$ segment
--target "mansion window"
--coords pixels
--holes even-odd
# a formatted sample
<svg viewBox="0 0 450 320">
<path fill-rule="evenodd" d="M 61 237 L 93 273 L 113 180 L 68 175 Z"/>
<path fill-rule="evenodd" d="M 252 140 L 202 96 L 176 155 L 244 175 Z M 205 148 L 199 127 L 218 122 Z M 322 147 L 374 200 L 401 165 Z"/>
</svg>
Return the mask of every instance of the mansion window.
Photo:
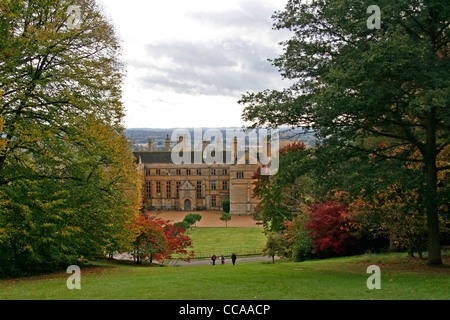
<svg viewBox="0 0 450 320">
<path fill-rule="evenodd" d="M 217 189 L 216 182 L 217 181 L 212 181 L 211 184 L 211 190 L 216 190 Z"/>
<path fill-rule="evenodd" d="M 222 175 L 228 175 L 228 170 L 227 169 L 223 169 L 222 171 Z"/>
<path fill-rule="evenodd" d="M 145 175 L 147 176 L 151 176 L 151 170 L 150 169 L 146 169 L 145 171 Z"/>
<path fill-rule="evenodd" d="M 186 169 L 186 175 L 191 175 L 191 169 Z"/>
<path fill-rule="evenodd" d="M 202 173 L 201 169 L 197 169 L 197 175 L 201 176 L 202 174 Z"/>
<path fill-rule="evenodd" d="M 146 193 L 147 199 L 151 199 L 151 182 L 146 182 Z"/>
<path fill-rule="evenodd" d="M 159 197 L 161 196 L 161 181 L 156 181 L 156 196 Z"/>
<path fill-rule="evenodd" d="M 181 175 L 181 169 L 176 169 L 176 175 L 179 176 Z"/>
<path fill-rule="evenodd" d="M 179 181 L 177 181 L 176 184 L 176 192 L 175 197 L 178 198 L 179 198 L 179 191 L 181 186 L 181 182 Z"/>
<path fill-rule="evenodd" d="M 166 198 L 171 198 L 171 184 L 172 183 L 168 182 L 166 184 Z"/>
<path fill-rule="evenodd" d="M 211 206 L 213 207 L 217 206 L 217 201 L 216 196 L 212 196 L 211 199 Z"/>
<path fill-rule="evenodd" d="M 211 169 L 211 175 L 216 175 L 216 169 Z"/>
<path fill-rule="evenodd" d="M 160 169 L 156 169 L 156 175 L 159 176 L 161 175 L 161 170 Z"/>
<path fill-rule="evenodd" d="M 202 183 L 201 181 L 197 181 L 197 185 L 196 189 L 197 199 L 203 198 L 202 197 Z"/>
<path fill-rule="evenodd" d="M 243 179 L 244 177 L 244 172 L 237 172 L 237 179 Z"/>
<path fill-rule="evenodd" d="M 224 190 L 228 190 L 228 181 L 227 180 L 223 180 L 222 183 L 222 189 Z"/>
</svg>

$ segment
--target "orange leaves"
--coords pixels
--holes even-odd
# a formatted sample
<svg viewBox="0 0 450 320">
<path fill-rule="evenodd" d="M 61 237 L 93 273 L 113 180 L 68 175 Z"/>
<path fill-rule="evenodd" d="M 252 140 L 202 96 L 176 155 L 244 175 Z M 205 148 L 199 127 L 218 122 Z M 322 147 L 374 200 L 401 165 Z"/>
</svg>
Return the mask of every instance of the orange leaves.
<svg viewBox="0 0 450 320">
<path fill-rule="evenodd" d="M 159 261 L 170 260 L 174 253 L 185 255 L 179 259 L 189 261 L 194 255 L 193 251 L 190 252 L 186 249 L 192 245 L 190 238 L 184 234 L 184 230 L 181 228 L 173 225 L 168 221 L 153 217 L 146 213 L 140 215 L 133 225 L 132 228 L 136 235 L 135 246 L 135 254 L 141 259 L 154 259 Z"/>
</svg>

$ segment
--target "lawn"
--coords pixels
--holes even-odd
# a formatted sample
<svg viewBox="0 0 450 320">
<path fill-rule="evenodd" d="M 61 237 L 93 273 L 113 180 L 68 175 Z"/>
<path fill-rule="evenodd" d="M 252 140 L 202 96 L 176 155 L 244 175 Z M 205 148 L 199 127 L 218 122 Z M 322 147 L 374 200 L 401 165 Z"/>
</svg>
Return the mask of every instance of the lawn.
<svg viewBox="0 0 450 320">
<path fill-rule="evenodd" d="M 68 290 L 66 286 L 67 273 L 59 273 L 38 277 L 0 281 L 0 299 L 58 299 L 104 300 L 109 299 L 198 300 L 301 300 L 321 299 L 332 300 L 348 299 L 352 300 L 363 299 L 387 300 L 406 299 L 422 300 L 437 299 L 450 300 L 450 281 L 449 254 L 446 255 L 446 267 L 428 267 L 423 260 L 413 260 L 406 258 L 405 254 L 361 256 L 299 262 L 282 262 L 273 264 L 265 262 L 221 266 L 169 267 L 140 266 L 100 260 L 82 268 L 81 283 L 81 290 Z M 369 290 L 365 284 L 369 276 L 366 271 L 369 264 L 377 264 L 381 269 L 381 290 Z"/>
<path fill-rule="evenodd" d="M 196 257 L 210 257 L 215 253 L 217 257 L 222 254 L 229 257 L 234 251 L 239 256 L 248 255 L 261 254 L 262 250 L 265 246 L 267 240 L 262 227 L 254 227 L 252 228 L 194 228 L 190 230 L 188 235 L 191 237 Z"/>
</svg>

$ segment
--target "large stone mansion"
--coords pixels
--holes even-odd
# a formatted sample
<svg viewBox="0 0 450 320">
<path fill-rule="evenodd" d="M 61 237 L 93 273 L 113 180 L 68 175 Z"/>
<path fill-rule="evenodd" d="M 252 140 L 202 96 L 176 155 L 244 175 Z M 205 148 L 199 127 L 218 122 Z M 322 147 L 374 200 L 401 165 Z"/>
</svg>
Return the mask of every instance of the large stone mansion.
<svg viewBox="0 0 450 320">
<path fill-rule="evenodd" d="M 221 164 L 208 164 L 203 161 L 199 164 L 174 164 L 171 157 L 170 139 L 167 135 L 165 151 L 153 151 L 153 143 L 150 137 L 148 143 L 148 151 L 135 152 L 134 154 L 144 176 L 143 201 L 151 210 L 170 210 L 189 211 L 212 210 L 222 211 L 222 199 L 230 198 L 230 214 L 235 215 L 251 215 L 259 201 L 253 197 L 254 180 L 252 178 L 260 164 L 249 164 L 254 162 L 249 160 L 249 154 L 245 153 L 245 161 L 234 161 L 234 164 L 229 164 L 225 161 Z M 194 151 L 191 151 L 191 157 L 194 158 Z M 223 151 L 224 159 L 228 152 Z M 203 142 L 203 150 L 206 146 L 206 142 Z"/>
</svg>

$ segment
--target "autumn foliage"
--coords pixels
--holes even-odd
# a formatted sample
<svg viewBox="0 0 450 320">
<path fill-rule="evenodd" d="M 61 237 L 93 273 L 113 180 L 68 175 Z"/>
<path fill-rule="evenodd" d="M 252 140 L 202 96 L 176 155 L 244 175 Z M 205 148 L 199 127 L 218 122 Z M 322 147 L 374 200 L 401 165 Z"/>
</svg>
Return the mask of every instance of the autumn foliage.
<svg viewBox="0 0 450 320">
<path fill-rule="evenodd" d="M 294 142 L 284 147 L 279 149 L 279 154 L 282 155 L 286 155 L 291 152 L 298 152 L 302 150 L 306 150 L 307 149 L 306 145 L 302 142 Z"/>
<path fill-rule="evenodd" d="M 312 253 L 321 256 L 325 256 L 344 255 L 349 253 L 353 250 L 351 248 L 354 243 L 355 237 L 352 226 L 352 222 L 348 217 L 348 209 L 347 205 L 333 201 L 326 201 L 328 202 L 310 205 L 310 219 L 306 226 L 310 233 L 312 249 Z"/>
<path fill-rule="evenodd" d="M 174 225 L 167 221 L 151 216 L 145 211 L 138 218 L 132 226 L 132 228 L 136 235 L 134 246 L 133 255 L 137 262 L 148 260 L 151 262 L 155 260 L 162 262 L 167 260 L 171 260 L 174 254 L 179 254 L 181 260 L 189 261 L 194 255 L 194 251 L 188 251 L 188 248 L 192 246 L 191 240 L 185 233 L 184 229 Z"/>
</svg>

